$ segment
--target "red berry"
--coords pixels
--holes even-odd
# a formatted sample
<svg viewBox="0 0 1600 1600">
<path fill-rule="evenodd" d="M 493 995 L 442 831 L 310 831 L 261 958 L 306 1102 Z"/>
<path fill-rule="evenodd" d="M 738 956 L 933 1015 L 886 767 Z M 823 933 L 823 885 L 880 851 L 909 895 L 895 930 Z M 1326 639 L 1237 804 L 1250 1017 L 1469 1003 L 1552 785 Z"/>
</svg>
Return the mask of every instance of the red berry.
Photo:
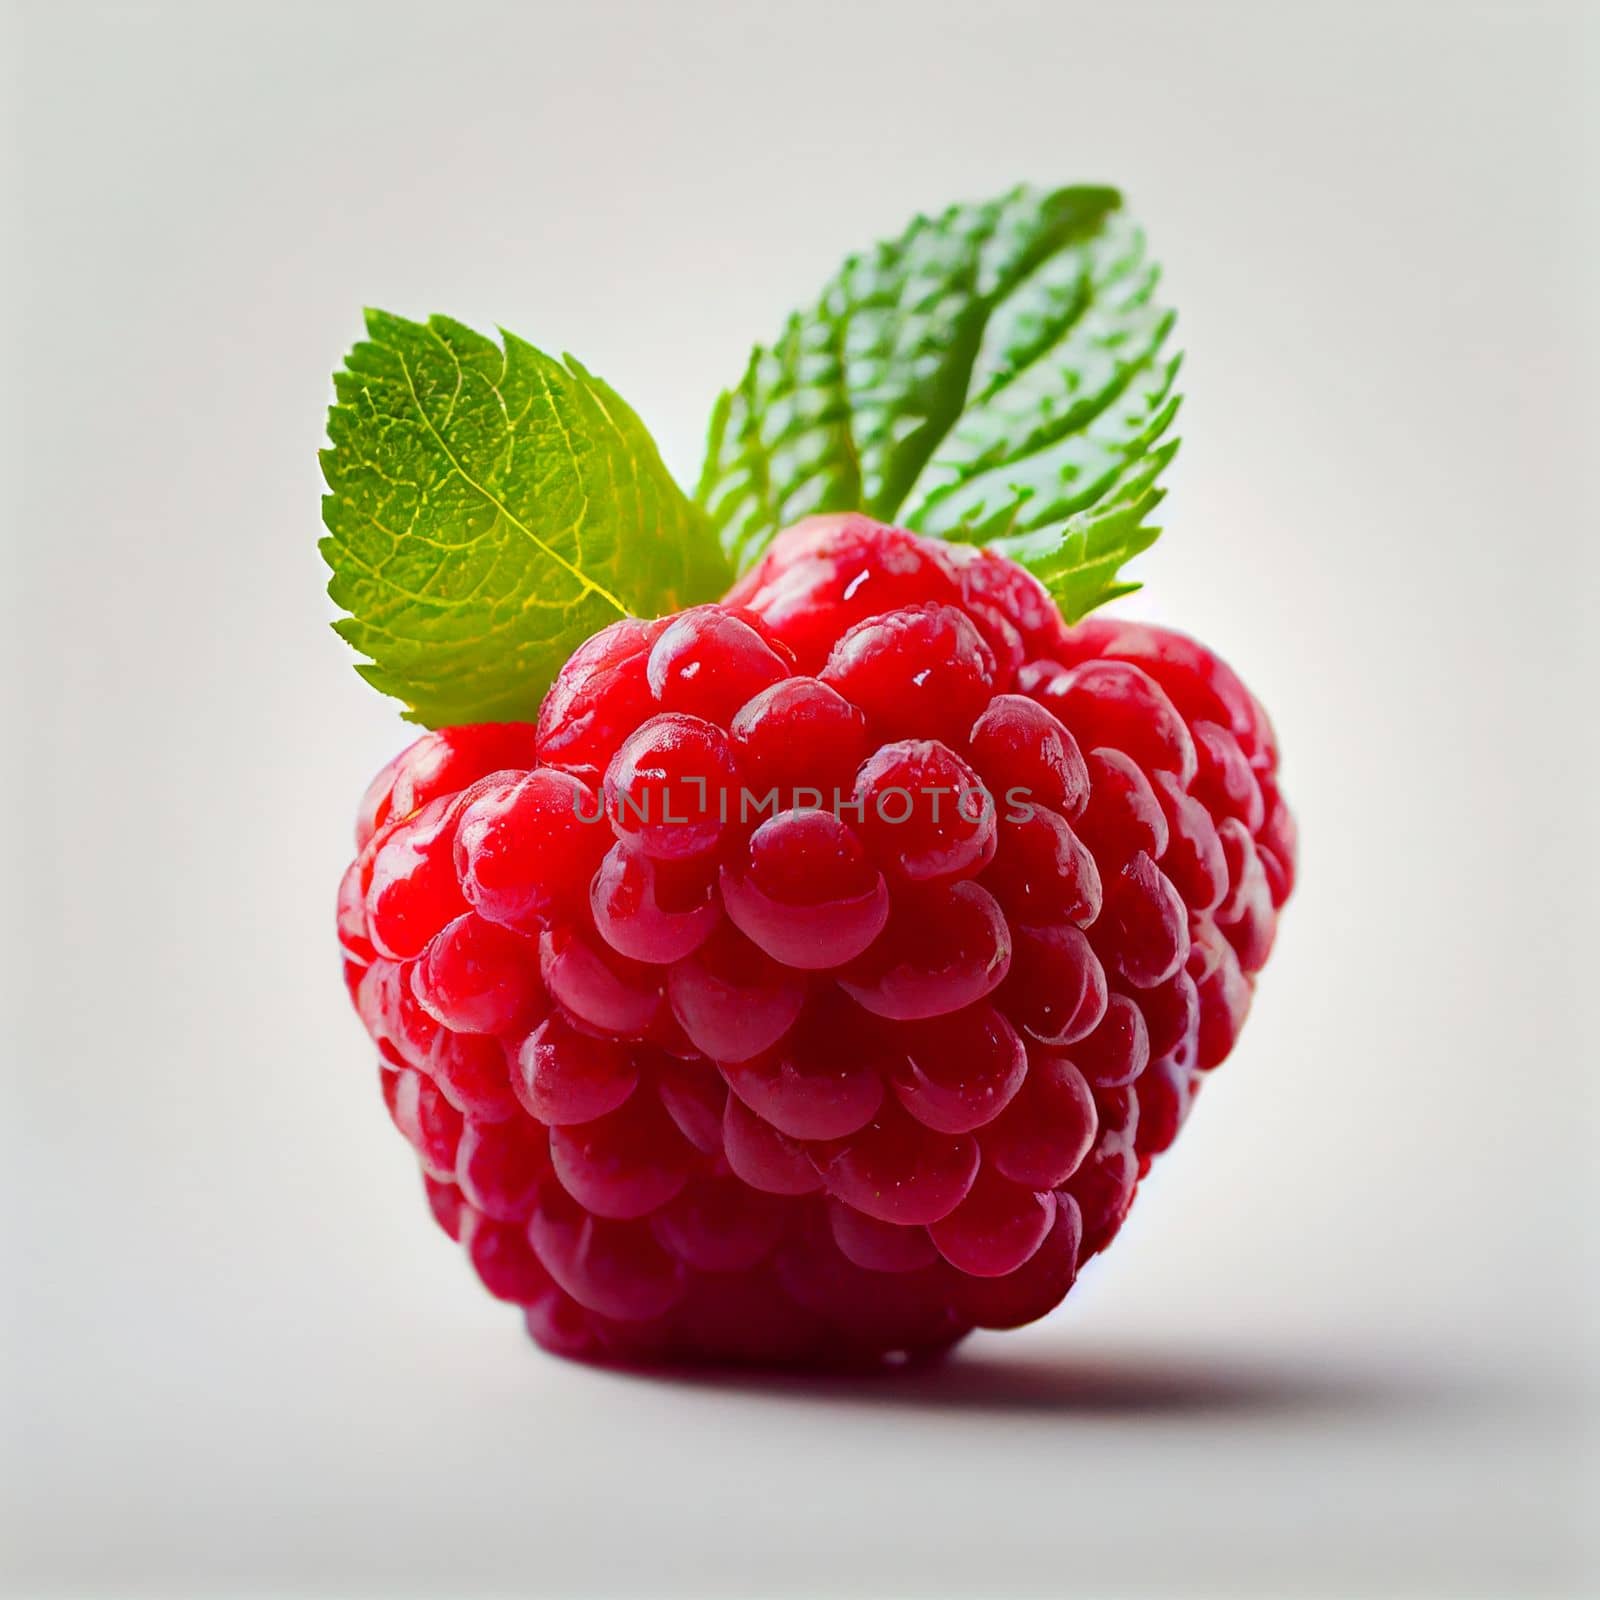
<svg viewBox="0 0 1600 1600">
<path fill-rule="evenodd" d="M 1208 721 L 1194 724 L 1194 738 L 1198 756 L 1198 771 L 1191 787 L 1197 799 L 1216 817 L 1237 818 L 1251 834 L 1259 830 L 1265 821 L 1265 804 L 1258 779 L 1236 738 L 1229 730 Z"/>
<path fill-rule="evenodd" d="M 1102 881 L 1093 855 L 1060 814 L 1032 804 L 999 822 L 996 860 L 984 879 L 1012 918 L 1030 923 L 1067 922 L 1086 927 L 1098 917 L 1102 904 Z"/>
<path fill-rule="evenodd" d="M 1083 1224 L 1083 1251 L 1090 1255 L 1104 1249 L 1120 1228 L 1133 1199 L 1138 1180 L 1138 1156 L 1135 1144 L 1139 1107 L 1135 1089 L 1131 1086 L 1096 1093 L 1100 1129 L 1094 1147 L 1067 1187 L 1079 1206 Z"/>
<path fill-rule="evenodd" d="M 1234 1047 L 1295 875 L 1296 831 L 1278 785 L 1271 725 L 1235 676 L 1193 640 L 1110 618 L 1066 628 L 1037 580 L 994 553 L 939 545 L 854 515 L 819 517 L 779 538 L 729 600 L 656 622 L 621 621 L 579 649 L 549 690 L 535 734 L 525 723 L 436 730 L 395 759 L 369 790 L 338 904 L 339 953 L 353 1000 L 381 1058 L 384 1102 L 418 1155 L 432 1212 L 493 1295 L 522 1307 L 532 1337 L 559 1354 L 602 1361 L 858 1362 L 940 1350 L 974 1327 L 1012 1327 L 1045 1314 L 1118 1231 L 1145 1172 L 1178 1135 L 1203 1079 Z"/>
<path fill-rule="evenodd" d="M 727 1098 L 726 1084 L 715 1067 L 696 1054 L 693 1060 L 680 1060 L 664 1057 L 655 1068 L 653 1082 L 658 1098 L 680 1132 L 703 1155 L 716 1156 L 722 1149 L 722 1128 Z"/>
<path fill-rule="evenodd" d="M 726 1102 L 723 1131 L 726 1158 L 732 1171 L 744 1182 L 760 1192 L 789 1196 L 805 1195 L 822 1187 L 820 1178 L 800 1143 L 788 1138 L 746 1106 L 737 1096 L 730 1095 Z"/>
<path fill-rule="evenodd" d="M 401 964 L 377 958 L 364 972 L 356 988 L 355 1005 L 384 1062 L 393 1067 L 407 1066 L 428 1070 L 440 1025 L 424 1011 L 415 998 L 411 980 L 412 964 Z"/>
<path fill-rule="evenodd" d="M 1145 1019 L 1152 1057 L 1160 1057 L 1176 1049 L 1197 1030 L 1199 1021 L 1199 1001 L 1194 981 L 1185 970 L 1163 984 L 1137 991 L 1131 985 L 1121 984 L 1123 991 L 1131 994 Z M 1192 921 L 1197 930 L 1191 940 L 1190 966 L 1195 962 L 1194 945 L 1200 938 L 1204 923 Z"/>
<path fill-rule="evenodd" d="M 546 1351 L 577 1360 L 599 1359 L 605 1349 L 595 1321 L 585 1309 L 552 1282 L 546 1274 L 548 1289 L 524 1306 L 525 1324 L 531 1337 Z"/>
<path fill-rule="evenodd" d="M 1003 999 L 1013 1020 L 1034 1039 L 1048 1045 L 1069 1045 L 1089 1035 L 1097 1027 L 1107 1007 L 1107 986 L 1104 972 L 1087 936 L 1076 927 L 1065 924 L 1047 924 L 1018 930 L 1011 974 Z"/>
<path fill-rule="evenodd" d="M 1260 784 L 1267 818 L 1256 836 L 1257 846 L 1269 884 L 1274 908 L 1281 908 L 1293 889 L 1297 859 L 1297 827 L 1274 781 L 1269 775 L 1264 775 Z"/>
<path fill-rule="evenodd" d="M 1251 761 L 1271 770 L 1276 764 L 1276 749 L 1271 727 L 1261 707 L 1229 667 L 1197 642 L 1173 631 L 1107 617 L 1094 617 L 1067 632 L 1060 655 L 1062 661 L 1078 662 L 1090 659 L 1133 661 L 1159 683 L 1194 732 L 1201 721 L 1212 721 L 1229 729 Z"/>
<path fill-rule="evenodd" d="M 1217 825 L 1201 801 L 1185 790 L 1173 774 L 1158 771 L 1152 782 L 1168 825 L 1168 847 L 1161 857 L 1162 869 L 1179 892 L 1191 912 L 1207 911 L 1216 906 L 1228 888 L 1228 869 Z"/>
<path fill-rule="evenodd" d="M 1254 973 L 1264 966 L 1275 934 L 1276 918 L 1271 889 L 1262 860 L 1249 833 L 1237 819 L 1225 818 L 1218 828 L 1226 869 L 1228 886 L 1224 900 L 1215 910 L 1215 920 L 1233 945 L 1245 972 Z"/>
<path fill-rule="evenodd" d="M 1084 747 L 1109 747 L 1129 754 L 1145 771 L 1171 771 L 1186 785 L 1194 779 L 1197 763 L 1194 739 L 1169 699 L 1152 678 L 1133 664 L 1111 661 L 1089 661 L 1054 679 L 1043 692 L 1045 701 Z"/>
<path fill-rule="evenodd" d="M 530 1247 L 524 1225 L 497 1222 L 467 1207 L 462 1216 L 461 1239 L 473 1268 L 489 1293 L 497 1298 L 521 1305 L 531 1304 L 551 1292 L 552 1280 Z"/>
<path fill-rule="evenodd" d="M 950 546 L 947 555 L 957 572 L 964 606 L 981 617 L 1000 618 L 1015 633 L 1027 659 L 1057 654 L 1066 636 L 1059 611 L 1042 583 L 1030 572 L 998 554 L 968 545 Z"/>
<path fill-rule="evenodd" d="M 1170 839 L 1166 816 L 1152 784 L 1130 757 L 1116 750 L 1096 749 L 1087 756 L 1092 789 L 1089 802 L 1076 824 L 1076 832 L 1090 846 L 1102 866 L 1116 868 L 1141 851 L 1158 860 L 1164 856 Z"/>
<path fill-rule="evenodd" d="M 1105 906 L 1092 931 L 1092 941 L 1101 958 L 1137 988 L 1151 988 L 1167 980 L 1183 966 L 1189 951 L 1188 914 L 1175 888 L 1145 852 L 1138 852 L 1105 886 Z"/>
<path fill-rule="evenodd" d="M 788 1216 L 777 1200 L 761 1196 L 734 1177 L 709 1176 L 695 1181 L 653 1215 L 652 1227 L 658 1239 L 679 1259 L 697 1271 L 715 1273 L 747 1272 L 768 1257 L 782 1235 Z"/>
<path fill-rule="evenodd" d="M 776 1285 L 786 1299 L 821 1320 L 827 1331 L 826 1353 L 846 1363 L 898 1351 L 902 1355 L 945 1347 L 966 1330 L 951 1304 L 949 1281 L 939 1265 L 887 1271 L 857 1265 L 838 1245 L 831 1230 L 825 1226 L 810 1228 L 784 1243 L 775 1259 Z"/>
<path fill-rule="evenodd" d="M 486 1123 L 468 1119 L 457 1149 L 456 1181 L 464 1197 L 478 1211 L 496 1221 L 521 1222 L 530 1214 L 538 1185 L 550 1173 L 551 1161 L 548 1138 L 538 1125 L 521 1118 Z"/>
<path fill-rule="evenodd" d="M 388 1076 L 392 1088 L 391 1115 L 397 1127 L 412 1145 L 426 1174 L 438 1180 L 454 1180 L 457 1151 L 463 1128 L 462 1115 L 448 1102 L 433 1082 L 416 1071 L 402 1068 Z"/>
<path fill-rule="evenodd" d="M 627 1220 L 647 1216 L 680 1192 L 693 1169 L 693 1153 L 653 1096 L 635 1095 L 619 1108 L 591 1121 L 552 1129 L 549 1136 L 550 1157 L 557 1177 L 568 1193 L 594 1215 Z"/>
<path fill-rule="evenodd" d="M 961 1314 L 975 1326 L 992 1329 L 1014 1328 L 1036 1320 L 1058 1304 L 1073 1285 L 1082 1253 L 1083 1229 L 1079 1208 L 1072 1196 L 1058 1196 L 1055 1215 L 1045 1240 L 1024 1264 L 1003 1276 L 988 1278 L 968 1276 L 958 1287 L 958 1303 Z"/>
<path fill-rule="evenodd" d="M 365 889 L 363 862 L 359 857 L 350 864 L 341 880 L 337 903 L 337 927 L 339 943 L 345 958 L 346 981 L 354 1002 L 362 974 L 377 956 L 368 936 L 364 901 Z"/>
<path fill-rule="evenodd" d="M 1234 950 L 1211 922 L 1201 922 L 1194 931 L 1187 970 L 1194 983 L 1198 1005 L 1197 1066 L 1206 1071 L 1219 1064 L 1232 1050 L 1248 1011 L 1252 993 L 1248 977 L 1243 973 Z"/>
<path fill-rule="evenodd" d="M 441 1092 L 464 1115 L 488 1122 L 514 1117 L 519 1105 L 512 1077 L 512 1068 L 504 1044 L 498 1038 L 440 1029 L 425 1068 Z"/>
<path fill-rule="evenodd" d="M 568 1295 L 588 1310 L 619 1321 L 646 1320 L 662 1315 L 684 1294 L 684 1266 L 657 1242 L 646 1223 L 610 1220 L 590 1212 L 557 1185 L 547 1183 L 541 1191 L 529 1225 L 529 1238 L 543 1266 Z"/>
<path fill-rule="evenodd" d="M 424 1173 L 423 1180 L 430 1209 L 441 1229 L 453 1240 L 460 1240 L 462 1226 L 463 1199 L 459 1190 L 452 1182 L 439 1180 Z"/>
<path fill-rule="evenodd" d="M 1138 1106 L 1137 1145 L 1142 1163 L 1170 1148 L 1182 1126 L 1198 1090 L 1199 1073 L 1177 1061 L 1169 1058 L 1153 1061 L 1136 1082 Z"/>
<path fill-rule="evenodd" d="M 868 1215 L 831 1197 L 827 1203 L 827 1213 L 833 1239 L 840 1252 L 854 1265 L 875 1272 L 909 1272 L 932 1265 L 939 1257 L 925 1227 L 892 1224 Z"/>
<path fill-rule="evenodd" d="M 1139 1006 L 1125 994 L 1111 994 L 1106 1012 L 1093 1032 L 1072 1047 L 1072 1059 L 1088 1082 L 1097 1089 L 1116 1087 L 1135 1082 L 1145 1070 L 1151 1055 L 1148 1028 Z"/>
</svg>

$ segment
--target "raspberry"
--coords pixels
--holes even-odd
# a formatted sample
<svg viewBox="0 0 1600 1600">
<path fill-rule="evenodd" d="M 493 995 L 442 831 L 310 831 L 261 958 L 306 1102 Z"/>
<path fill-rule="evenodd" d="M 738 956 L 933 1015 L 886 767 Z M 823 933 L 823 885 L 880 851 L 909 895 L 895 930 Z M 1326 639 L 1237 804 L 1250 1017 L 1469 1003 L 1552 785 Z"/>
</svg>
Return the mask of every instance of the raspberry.
<svg viewBox="0 0 1600 1600">
<path fill-rule="evenodd" d="M 1021 1091 L 992 1126 L 984 1130 L 981 1142 L 989 1167 L 1023 1187 L 1054 1190 L 1069 1182 L 1093 1146 L 1098 1129 L 1097 1105 L 1085 1076 L 1069 1059 L 1040 1052 L 1030 1054 L 1027 1075 Z"/>
<path fill-rule="evenodd" d="M 500 1222 L 524 1222 L 531 1211 L 539 1183 L 551 1169 L 551 1146 L 536 1125 L 519 1118 L 495 1122 L 466 1121 L 456 1156 L 456 1181 L 462 1196 L 478 1213 Z"/>
<path fill-rule="evenodd" d="M 1045 701 L 1091 747 L 1111 747 L 1133 758 L 1144 771 L 1173 773 L 1186 785 L 1194 779 L 1198 765 L 1194 739 L 1168 698 L 1154 680 L 1134 664 L 1115 661 L 1089 661 L 1054 679 L 1045 690 Z"/>
<path fill-rule="evenodd" d="M 554 1128 L 549 1135 L 549 1156 L 564 1189 L 595 1215 L 626 1221 L 649 1215 L 681 1191 L 692 1170 L 692 1152 L 653 1096 L 636 1094 L 614 1111 L 589 1121 Z"/>
<path fill-rule="evenodd" d="M 652 1230 L 669 1251 L 693 1270 L 709 1273 L 748 1272 L 767 1258 L 783 1236 L 787 1220 L 784 1208 L 773 1198 L 761 1196 L 732 1176 L 712 1175 L 697 1179 L 652 1217 Z"/>
<path fill-rule="evenodd" d="M 1150 1059 L 1149 1031 L 1142 1012 L 1133 1000 L 1122 994 L 1111 994 L 1105 1013 L 1093 1031 L 1074 1046 L 1073 1059 L 1086 1080 L 1096 1088 L 1118 1087 L 1134 1082 L 1141 1076 Z"/>
<path fill-rule="evenodd" d="M 821 1180 L 804 1146 L 784 1136 L 748 1108 L 736 1096 L 728 1096 L 723 1126 L 724 1153 L 730 1169 L 751 1187 L 764 1193 L 789 1196 L 807 1194 L 822 1188 Z"/>
<path fill-rule="evenodd" d="M 385 1092 L 391 1095 L 390 1112 L 396 1126 L 412 1145 L 425 1174 L 440 1181 L 454 1178 L 463 1125 L 462 1116 L 447 1100 L 432 1080 L 419 1072 L 403 1068 L 386 1076 Z"/>
<path fill-rule="evenodd" d="M 1027 811 L 999 822 L 998 847 L 993 867 L 984 880 L 1014 919 L 1030 923 L 1067 922 L 1087 927 L 1097 919 L 1103 905 L 1103 886 L 1095 858 L 1062 816 L 1042 806 L 1029 805 Z"/>
<path fill-rule="evenodd" d="M 1177 1138 L 1204 1079 L 1234 1048 L 1294 878 L 1296 842 L 1269 722 L 1233 672 L 1195 642 L 1157 628 L 1098 618 L 1068 629 L 1036 579 L 995 553 L 941 545 L 854 514 L 813 518 L 782 535 L 724 603 L 610 627 L 577 650 L 548 692 L 537 723 L 438 729 L 393 760 L 366 793 L 337 907 L 341 954 L 353 1001 L 380 1054 L 385 1102 L 421 1165 L 429 1208 L 492 1295 L 518 1305 L 542 1346 L 581 1359 L 853 1363 L 944 1349 L 974 1327 L 1012 1328 L 1049 1312 L 1120 1228 L 1149 1164 Z"/>
<path fill-rule="evenodd" d="M 850 1263 L 871 1271 L 895 1273 L 908 1272 L 934 1264 L 938 1258 L 938 1252 L 926 1229 L 905 1227 L 883 1222 L 836 1199 L 827 1201 L 829 1224 L 834 1243 Z"/>
<path fill-rule="evenodd" d="M 512 1083 L 508 1080 L 505 1050 L 499 1039 L 441 1029 L 424 1067 L 445 1098 L 462 1113 L 488 1122 L 512 1117 L 517 1112 L 517 1099 Z"/>
</svg>

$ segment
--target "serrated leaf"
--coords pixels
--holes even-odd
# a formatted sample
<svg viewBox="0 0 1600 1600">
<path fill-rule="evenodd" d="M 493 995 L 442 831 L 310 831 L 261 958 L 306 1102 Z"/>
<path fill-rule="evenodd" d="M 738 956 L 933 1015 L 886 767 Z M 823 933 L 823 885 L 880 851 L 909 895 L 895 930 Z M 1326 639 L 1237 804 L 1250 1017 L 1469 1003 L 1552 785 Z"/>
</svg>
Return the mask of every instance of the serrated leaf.
<svg viewBox="0 0 1600 1600">
<path fill-rule="evenodd" d="M 748 567 L 778 530 L 808 513 L 854 509 L 947 539 L 993 545 L 1039 572 L 1071 619 L 1134 585 L 1117 582 L 1119 567 L 1156 538 L 1145 519 L 1162 496 L 1154 479 L 1177 445 L 1160 443 L 1178 406 L 1173 386 L 1179 360 L 1163 351 L 1173 318 L 1153 302 L 1157 273 L 1115 190 L 1103 188 L 1021 189 L 986 204 L 954 206 L 937 218 L 917 217 L 901 237 L 848 259 L 812 309 L 792 316 L 774 346 L 755 350 L 742 382 L 718 401 L 698 494 L 736 567 Z"/>
<path fill-rule="evenodd" d="M 322 465 L 329 489 L 323 503 L 330 596 L 347 614 L 334 626 L 368 661 L 358 669 L 379 689 L 406 702 L 409 718 L 429 725 L 532 717 L 551 678 L 578 643 L 619 617 L 660 613 L 720 593 L 729 575 L 706 517 L 677 489 L 642 423 L 617 395 L 570 356 L 559 362 L 503 329 L 501 344 L 445 317 L 422 323 L 371 311 L 367 331 L 337 375 Z"/>
</svg>

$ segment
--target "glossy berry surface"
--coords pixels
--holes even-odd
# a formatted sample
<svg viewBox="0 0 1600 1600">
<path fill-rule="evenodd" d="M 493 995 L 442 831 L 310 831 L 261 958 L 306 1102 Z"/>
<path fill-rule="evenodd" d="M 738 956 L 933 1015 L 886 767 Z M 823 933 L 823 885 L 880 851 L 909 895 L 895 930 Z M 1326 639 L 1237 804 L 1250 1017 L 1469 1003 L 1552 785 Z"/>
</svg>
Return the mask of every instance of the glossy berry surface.
<svg viewBox="0 0 1600 1600">
<path fill-rule="evenodd" d="M 998 555 L 937 543 L 852 515 L 814 518 L 781 535 L 725 601 L 659 621 L 619 621 L 575 652 L 534 723 L 440 728 L 387 766 L 365 796 L 337 916 L 347 984 L 378 1052 L 389 1115 L 417 1154 L 431 1211 L 492 1295 L 521 1307 L 533 1338 L 557 1353 L 598 1360 L 853 1364 L 942 1350 L 974 1328 L 1011 1328 L 1046 1314 L 1119 1231 L 1152 1160 L 1174 1142 L 1206 1078 L 1234 1048 L 1295 875 L 1295 830 L 1278 785 L 1276 740 L 1260 706 L 1223 662 L 1181 634 L 1110 618 L 1066 628 L 1038 581 Z"/>
</svg>

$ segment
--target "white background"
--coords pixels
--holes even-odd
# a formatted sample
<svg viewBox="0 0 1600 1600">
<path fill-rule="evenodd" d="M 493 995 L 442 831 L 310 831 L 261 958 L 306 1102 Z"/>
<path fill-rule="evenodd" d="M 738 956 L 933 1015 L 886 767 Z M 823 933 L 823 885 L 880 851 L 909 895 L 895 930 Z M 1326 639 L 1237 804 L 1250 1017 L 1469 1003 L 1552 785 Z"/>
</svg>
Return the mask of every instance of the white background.
<svg viewBox="0 0 1600 1600">
<path fill-rule="evenodd" d="M 1581 1593 L 1600 1580 L 1578 1514 L 1596 1484 L 1584 1351 L 1594 1335 L 1595 443 L 1598 12 L 1594 6 L 893 4 L 46 5 L 11 16 L 8 240 L 8 667 L 6 1004 L 4 1552 L 18 1594 L 282 1594 Z M 1248 1030 L 1111 1254 L 1044 1327 L 975 1341 L 944 1373 L 860 1383 L 656 1381 L 598 1373 L 541 1356 L 435 1232 L 338 981 L 331 908 L 360 788 L 407 735 L 326 626 L 315 457 L 334 368 L 369 304 L 507 326 L 588 363 L 628 396 L 690 477 L 712 395 L 848 250 L 899 228 L 909 213 L 1027 179 L 1116 181 L 1149 227 L 1187 352 L 1182 450 L 1138 612 L 1181 623 L 1230 656 L 1273 711 L 1304 836 L 1303 879 Z"/>
</svg>

